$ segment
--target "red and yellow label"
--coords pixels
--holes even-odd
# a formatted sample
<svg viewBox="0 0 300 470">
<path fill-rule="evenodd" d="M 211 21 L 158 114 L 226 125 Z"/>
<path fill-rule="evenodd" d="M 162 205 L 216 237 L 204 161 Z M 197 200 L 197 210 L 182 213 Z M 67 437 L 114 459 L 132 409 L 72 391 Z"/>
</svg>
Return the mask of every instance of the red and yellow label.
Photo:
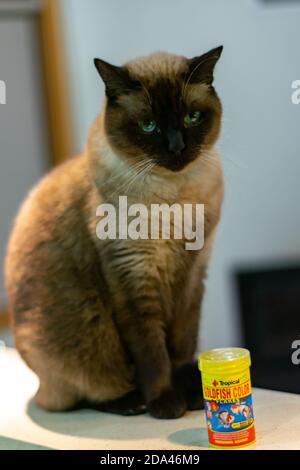
<svg viewBox="0 0 300 470">
<path fill-rule="evenodd" d="M 219 375 L 202 372 L 202 382 L 206 416 L 208 429 L 208 437 L 210 445 L 214 447 L 227 448 L 239 447 L 249 445 L 255 442 L 255 431 L 251 387 L 250 372 L 248 368 L 240 373 L 231 376 Z"/>
<path fill-rule="evenodd" d="M 208 436 L 209 442 L 211 447 L 222 448 L 234 448 L 247 446 L 255 443 L 255 428 L 253 423 L 252 426 L 242 431 L 236 431 L 232 433 L 221 433 L 212 431 L 208 428 Z"/>
</svg>

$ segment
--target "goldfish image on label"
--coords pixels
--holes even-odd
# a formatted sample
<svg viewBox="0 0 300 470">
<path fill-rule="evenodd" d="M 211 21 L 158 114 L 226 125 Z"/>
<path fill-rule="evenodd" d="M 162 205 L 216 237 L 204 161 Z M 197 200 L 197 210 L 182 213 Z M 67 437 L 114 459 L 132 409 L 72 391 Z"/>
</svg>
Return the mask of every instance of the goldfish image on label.
<svg viewBox="0 0 300 470">
<path fill-rule="evenodd" d="M 212 413 L 217 411 L 219 408 L 218 404 L 215 402 L 207 402 L 206 405 L 207 410 L 206 413 L 207 417 L 212 418 Z"/>
<path fill-rule="evenodd" d="M 232 415 L 226 410 L 222 410 L 217 414 L 220 424 L 225 428 L 230 427 L 230 425 L 234 420 L 235 419 L 233 415 Z"/>
<path fill-rule="evenodd" d="M 218 410 L 219 408 L 218 404 L 215 402 L 210 402 L 211 410 L 214 412 Z"/>
<path fill-rule="evenodd" d="M 230 407 L 230 410 L 235 414 L 242 414 L 246 419 L 250 418 L 252 413 L 253 413 L 252 407 L 251 407 L 245 403 L 236 403 Z"/>
<path fill-rule="evenodd" d="M 254 419 L 251 388 L 250 369 L 251 360 L 249 351 L 242 348 L 220 348 L 201 353 L 199 357 L 199 368 L 201 372 L 204 401 L 208 433 L 209 445 L 216 448 L 234 448 L 246 446 L 254 443 L 256 438 L 255 433 Z"/>
</svg>

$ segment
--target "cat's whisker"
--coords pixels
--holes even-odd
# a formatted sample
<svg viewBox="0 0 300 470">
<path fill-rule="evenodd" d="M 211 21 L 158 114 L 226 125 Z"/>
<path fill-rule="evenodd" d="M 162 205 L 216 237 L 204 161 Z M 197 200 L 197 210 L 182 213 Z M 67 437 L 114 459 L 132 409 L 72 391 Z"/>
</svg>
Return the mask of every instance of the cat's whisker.
<svg viewBox="0 0 300 470">
<path fill-rule="evenodd" d="M 203 152 L 203 150 L 200 154 L 200 158 L 205 159 L 213 164 L 218 165 L 219 165 L 219 159 L 217 157 L 206 152 Z"/>
<path fill-rule="evenodd" d="M 122 190 L 124 189 L 124 192 L 127 194 L 134 184 L 138 178 L 145 170 L 144 166 L 143 168 L 140 169 L 127 183 L 125 187 L 123 185 Z"/>
<path fill-rule="evenodd" d="M 200 158 L 203 165 L 209 170 L 214 169 L 212 170 L 218 169 L 220 165 L 218 161 L 215 159 L 213 159 L 208 156 L 204 154 L 202 154 Z"/>
<path fill-rule="evenodd" d="M 130 182 L 133 177 L 135 177 L 139 170 L 144 168 L 146 162 L 144 161 L 140 161 L 134 165 L 129 167 L 125 173 L 120 172 L 116 174 L 113 174 L 102 186 L 103 189 L 108 187 L 110 185 L 114 185 L 119 181 L 124 183 L 117 187 L 114 191 L 110 192 L 110 196 L 113 196 L 119 193 L 125 188 L 128 183 L 128 177 Z M 144 158 L 144 155 L 139 156 Z"/>
<path fill-rule="evenodd" d="M 126 193 L 128 193 L 129 189 L 133 186 L 136 181 L 142 174 L 146 172 L 152 163 L 152 160 L 149 160 L 141 163 L 144 163 L 138 167 L 137 171 L 135 171 L 131 178 L 130 177 L 128 181 L 125 181 L 123 185 L 116 190 L 113 194 L 118 193 L 120 194 L 123 190 Z"/>
<path fill-rule="evenodd" d="M 241 163 L 236 161 L 224 154 L 222 154 L 222 160 L 225 160 L 236 166 L 237 168 L 242 169 L 247 169 L 247 167 L 246 166 L 241 164 Z M 205 155 L 205 151 L 204 153 L 201 155 Z M 207 154 L 206 156 L 208 156 Z"/>
<path fill-rule="evenodd" d="M 205 150 L 211 149 L 211 147 L 203 145 L 200 148 L 200 153 L 201 157 L 205 157 L 209 159 L 211 161 L 215 160 L 217 163 L 218 159 L 218 158 L 206 152 Z M 236 161 L 230 157 L 229 158 L 226 154 L 222 154 L 222 160 L 226 160 L 236 166 L 237 168 L 242 169 L 247 169 L 247 166 L 244 165 L 239 162 Z"/>
<path fill-rule="evenodd" d="M 152 169 L 155 165 L 155 164 L 156 163 L 151 160 L 150 159 L 146 166 L 145 167 L 136 177 L 141 179 L 140 183 L 143 184 L 146 178 L 150 173 Z"/>
<path fill-rule="evenodd" d="M 102 187 L 104 187 L 111 183 L 112 182 L 120 178 L 123 178 L 130 174 L 134 171 L 140 167 L 144 166 L 145 162 L 144 161 L 140 161 L 136 164 L 128 167 L 126 173 L 125 171 L 125 175 L 123 172 L 117 172 L 115 175 L 114 173 L 103 183 Z M 141 155 L 141 157 L 144 157 L 144 155 Z"/>
<path fill-rule="evenodd" d="M 138 176 L 140 189 L 142 189 L 141 193 L 144 193 L 145 189 L 146 189 L 145 184 L 146 179 L 150 174 L 152 170 L 156 164 L 154 161 L 150 160 L 143 170 L 144 171 L 140 172 Z"/>
<path fill-rule="evenodd" d="M 202 159 L 202 164 L 207 168 L 210 170 L 213 168 L 213 169 L 218 167 L 217 166 L 217 165 L 210 161 L 206 159 Z"/>
<path fill-rule="evenodd" d="M 156 163 L 155 162 L 151 162 L 151 163 L 147 168 L 145 172 L 144 171 L 143 179 L 142 183 L 144 183 L 146 179 L 150 174 L 152 170 L 156 165 Z"/>
<path fill-rule="evenodd" d="M 210 169 L 213 168 L 219 167 L 219 162 L 217 165 L 217 159 L 215 159 L 215 162 L 212 158 L 208 158 L 206 157 L 208 156 L 203 153 L 200 158 L 203 157 L 205 158 L 202 158 L 202 162 L 206 168 Z M 228 175 L 228 178 L 230 178 L 230 175 Z"/>
<path fill-rule="evenodd" d="M 240 169 L 244 169 L 243 170 L 247 169 L 247 166 L 242 164 L 239 162 L 237 162 L 231 158 L 225 155 L 223 155 L 222 158 L 227 161 L 234 165 L 235 166 Z"/>
</svg>

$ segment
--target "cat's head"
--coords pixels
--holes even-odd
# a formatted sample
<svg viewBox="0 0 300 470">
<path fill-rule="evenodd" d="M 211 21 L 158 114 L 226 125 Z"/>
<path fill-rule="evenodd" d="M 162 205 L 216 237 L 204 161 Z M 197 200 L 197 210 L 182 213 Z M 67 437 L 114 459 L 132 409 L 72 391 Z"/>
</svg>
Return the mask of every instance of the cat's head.
<svg viewBox="0 0 300 470">
<path fill-rule="evenodd" d="M 107 101 L 105 112 L 105 131 L 110 144 L 115 151 L 132 164 L 142 160 L 147 160 L 173 171 L 180 171 L 189 163 L 197 158 L 201 158 L 201 149 L 204 153 L 214 144 L 219 134 L 222 110 L 220 101 L 212 84 L 214 68 L 222 52 L 222 46 L 210 51 L 203 55 L 191 59 L 166 53 L 159 53 L 131 61 L 120 67 L 112 65 L 100 59 L 95 59 L 95 65 L 105 84 Z"/>
</svg>

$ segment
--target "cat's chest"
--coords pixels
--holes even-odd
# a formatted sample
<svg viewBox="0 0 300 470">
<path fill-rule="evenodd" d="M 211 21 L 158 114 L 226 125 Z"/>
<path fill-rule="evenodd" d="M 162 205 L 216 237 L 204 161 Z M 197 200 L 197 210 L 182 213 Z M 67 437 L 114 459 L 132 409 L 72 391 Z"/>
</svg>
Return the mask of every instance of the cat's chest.
<svg viewBox="0 0 300 470">
<path fill-rule="evenodd" d="M 106 269 L 125 280 L 130 285 L 137 285 L 142 289 L 146 289 L 150 286 L 153 288 L 162 288 L 171 294 L 175 287 L 179 285 L 183 286 L 187 282 L 193 270 L 195 265 L 201 263 L 202 251 L 189 251 L 185 249 L 184 240 L 176 240 L 170 239 L 122 240 L 116 240 L 107 244 L 103 252 Z"/>
</svg>

